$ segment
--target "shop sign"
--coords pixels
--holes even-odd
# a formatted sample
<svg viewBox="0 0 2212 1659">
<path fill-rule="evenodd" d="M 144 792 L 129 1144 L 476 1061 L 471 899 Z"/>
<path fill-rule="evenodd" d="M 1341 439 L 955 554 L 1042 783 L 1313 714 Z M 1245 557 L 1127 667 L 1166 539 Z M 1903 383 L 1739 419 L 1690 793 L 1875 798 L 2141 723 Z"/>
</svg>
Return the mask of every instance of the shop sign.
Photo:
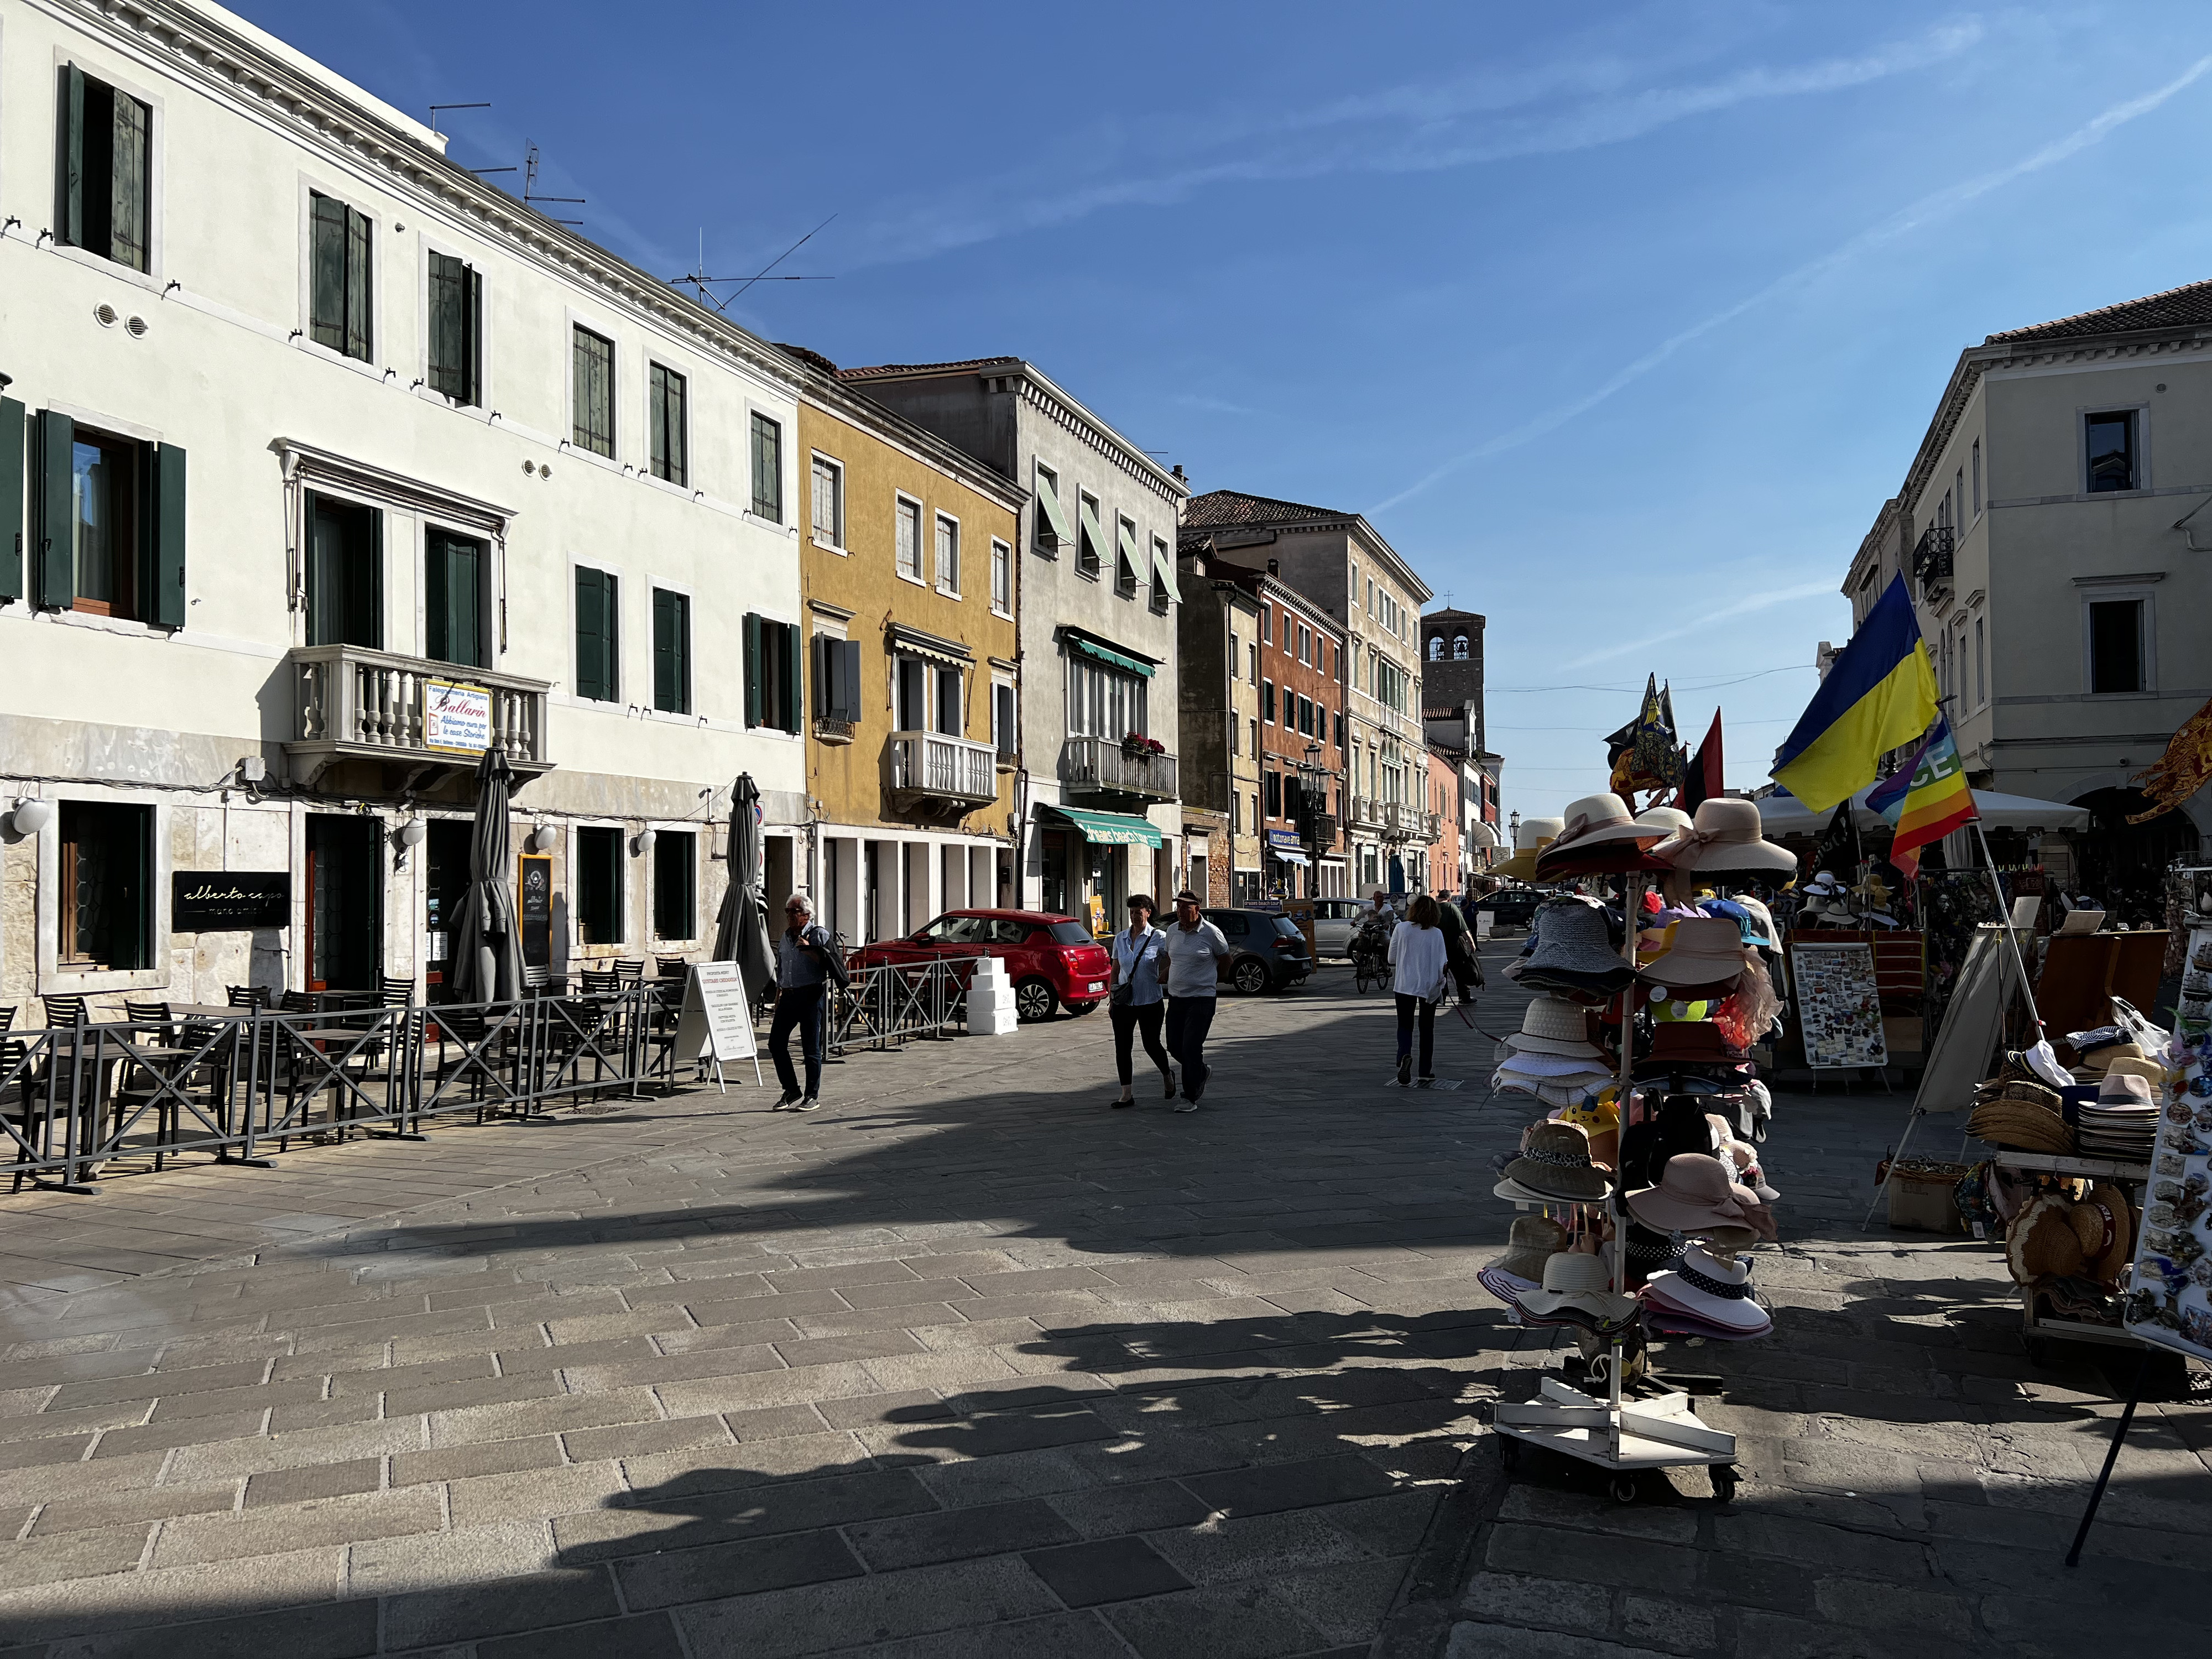
<svg viewBox="0 0 2212 1659">
<path fill-rule="evenodd" d="M 173 872 L 172 927 L 176 932 L 222 932 L 283 927 L 290 924 L 291 878 L 288 872 Z"/>
<path fill-rule="evenodd" d="M 522 854 L 519 860 L 518 893 L 522 953 L 525 967 L 550 967 L 552 884 L 552 860 L 548 855 Z"/>
<path fill-rule="evenodd" d="M 424 681 L 424 747 L 443 752 L 480 754 L 490 746 L 491 692 L 486 688 L 432 679 Z"/>
<path fill-rule="evenodd" d="M 1279 829 L 1271 829 L 1267 831 L 1267 844 L 1273 848 L 1295 852 L 1303 851 L 1304 844 L 1296 831 Z"/>
</svg>

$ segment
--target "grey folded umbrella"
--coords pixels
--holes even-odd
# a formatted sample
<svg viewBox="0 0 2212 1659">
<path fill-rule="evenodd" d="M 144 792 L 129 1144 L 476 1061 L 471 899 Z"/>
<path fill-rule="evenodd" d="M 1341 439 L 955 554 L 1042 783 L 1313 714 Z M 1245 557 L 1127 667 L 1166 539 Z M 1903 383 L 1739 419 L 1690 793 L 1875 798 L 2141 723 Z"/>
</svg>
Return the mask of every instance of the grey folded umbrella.
<svg viewBox="0 0 2212 1659">
<path fill-rule="evenodd" d="M 734 782 L 728 838 L 728 883 L 718 916 L 713 958 L 738 963 L 747 997 L 755 997 L 775 978 L 775 963 L 769 943 L 765 906 L 763 856 L 757 788 L 749 773 L 740 775 Z"/>
<path fill-rule="evenodd" d="M 509 794 L 514 775 L 503 754 L 487 750 L 479 766 L 477 799 L 471 842 L 469 884 L 449 934 L 445 981 L 452 1000 L 466 1003 L 508 1001 L 520 995 L 522 981 L 519 927 L 511 878 L 513 862 Z"/>
</svg>

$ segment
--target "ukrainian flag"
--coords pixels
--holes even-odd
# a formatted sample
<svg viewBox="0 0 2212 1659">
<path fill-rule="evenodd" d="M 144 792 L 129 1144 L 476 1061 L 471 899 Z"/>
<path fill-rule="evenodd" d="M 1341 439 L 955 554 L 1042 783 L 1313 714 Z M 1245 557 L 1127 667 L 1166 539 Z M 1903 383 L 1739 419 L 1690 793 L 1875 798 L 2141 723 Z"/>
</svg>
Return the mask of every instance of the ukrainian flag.
<svg viewBox="0 0 2212 1659">
<path fill-rule="evenodd" d="M 1912 762 L 1869 793 L 1866 805 L 1889 822 L 1896 831 L 1888 859 L 1909 877 L 1916 873 L 1917 863 L 1914 850 L 1978 817 L 1958 749 L 1946 721 L 1940 717 Z"/>
<path fill-rule="evenodd" d="M 1891 584 L 1832 666 L 1820 690 L 1778 753 L 1771 775 L 1814 813 L 1826 812 L 1877 775 L 1879 756 L 1925 732 L 1938 712 L 1936 681 L 1902 574 Z"/>
</svg>

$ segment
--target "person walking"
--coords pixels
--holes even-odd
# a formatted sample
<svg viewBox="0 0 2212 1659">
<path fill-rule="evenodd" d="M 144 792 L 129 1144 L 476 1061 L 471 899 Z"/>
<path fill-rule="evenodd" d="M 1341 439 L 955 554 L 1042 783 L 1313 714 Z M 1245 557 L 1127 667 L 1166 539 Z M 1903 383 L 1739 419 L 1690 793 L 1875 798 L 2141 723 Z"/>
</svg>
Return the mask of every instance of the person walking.
<svg viewBox="0 0 2212 1659">
<path fill-rule="evenodd" d="M 778 940 L 777 995 L 769 1041 L 771 1056 L 784 1093 L 773 1109 L 811 1112 L 818 1109 L 823 1048 L 823 1031 L 830 955 L 836 943 L 826 929 L 811 924 L 811 903 L 803 894 L 793 894 L 786 903 L 787 931 Z M 803 1093 L 788 1051 L 789 1037 L 795 1028 L 799 1036 L 805 1075 Z"/>
<path fill-rule="evenodd" d="M 1164 1024 L 1166 1046 L 1182 1067 L 1182 1099 L 1175 1109 L 1180 1112 L 1195 1111 L 1211 1073 L 1204 1060 L 1204 1047 L 1217 1007 L 1219 967 L 1231 955 L 1225 938 L 1218 927 L 1203 918 L 1199 899 L 1187 889 L 1176 895 L 1175 926 L 1164 930 L 1161 949 L 1168 965 L 1166 988 L 1168 1006 Z"/>
<path fill-rule="evenodd" d="M 1403 1087 L 1412 1083 L 1413 1034 L 1418 1017 L 1419 1039 L 1419 1077 L 1424 1085 L 1433 1079 L 1434 1018 L 1448 967 L 1447 946 L 1437 901 L 1428 894 L 1415 896 L 1408 908 L 1408 919 L 1395 927 L 1389 949 L 1389 959 L 1395 969 L 1394 982 L 1397 1018 L 1397 1082 Z"/>
<path fill-rule="evenodd" d="M 1145 1051 L 1164 1076 L 1166 1097 L 1172 1100 L 1177 1092 L 1174 1066 L 1160 1041 L 1164 1012 L 1164 981 L 1168 971 L 1163 933 L 1152 926 L 1153 902 L 1150 895 L 1136 894 L 1127 899 L 1129 927 L 1114 936 L 1112 949 L 1114 972 L 1109 1006 L 1120 1086 L 1119 1097 L 1111 1103 L 1116 1109 L 1133 1106 L 1133 1038 L 1141 1032 Z"/>
<path fill-rule="evenodd" d="M 1438 925 L 1445 938 L 1448 968 L 1463 1002 L 1472 1001 L 1472 988 L 1485 982 L 1477 957 L 1471 931 L 1460 910 L 1447 894 L 1437 899 Z"/>
</svg>

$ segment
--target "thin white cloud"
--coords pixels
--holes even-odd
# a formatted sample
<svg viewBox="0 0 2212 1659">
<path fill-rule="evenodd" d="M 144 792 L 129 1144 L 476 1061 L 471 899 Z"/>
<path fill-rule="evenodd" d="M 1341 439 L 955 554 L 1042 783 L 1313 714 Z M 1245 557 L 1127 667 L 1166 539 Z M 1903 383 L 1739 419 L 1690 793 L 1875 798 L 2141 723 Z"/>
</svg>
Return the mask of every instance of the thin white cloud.
<svg viewBox="0 0 2212 1659">
<path fill-rule="evenodd" d="M 1203 394 L 1181 393 L 1173 397 L 1170 401 L 1176 404 L 1206 411 L 1246 416 L 1257 416 L 1262 415 L 1264 411 L 1224 399 Z"/>
<path fill-rule="evenodd" d="M 2017 161 L 1932 193 L 1733 304 L 1672 336 L 1581 397 L 1492 437 L 1447 461 L 1368 510 L 1371 515 L 1401 504 L 1468 466 L 1515 449 L 1569 422 L 1648 374 L 1690 343 L 1784 291 L 1804 285 L 1827 272 L 1954 212 L 2007 184 L 2057 164 L 2102 140 L 2115 130 L 2161 106 L 2212 69 L 2212 55 L 2197 59 L 2174 79 L 2144 94 L 2114 105 L 2064 136 L 2034 150 Z"/>
<path fill-rule="evenodd" d="M 1622 643 L 1607 647 L 1567 660 L 1562 666 L 1571 669 L 1646 650 L 1650 646 L 1705 631 L 1717 623 L 1770 609 L 1777 605 L 1813 597 L 1837 594 L 1837 583 L 1832 579 L 1751 594 L 1722 608 L 1701 610 L 1695 622 L 1662 631 L 1641 634 Z"/>
</svg>

